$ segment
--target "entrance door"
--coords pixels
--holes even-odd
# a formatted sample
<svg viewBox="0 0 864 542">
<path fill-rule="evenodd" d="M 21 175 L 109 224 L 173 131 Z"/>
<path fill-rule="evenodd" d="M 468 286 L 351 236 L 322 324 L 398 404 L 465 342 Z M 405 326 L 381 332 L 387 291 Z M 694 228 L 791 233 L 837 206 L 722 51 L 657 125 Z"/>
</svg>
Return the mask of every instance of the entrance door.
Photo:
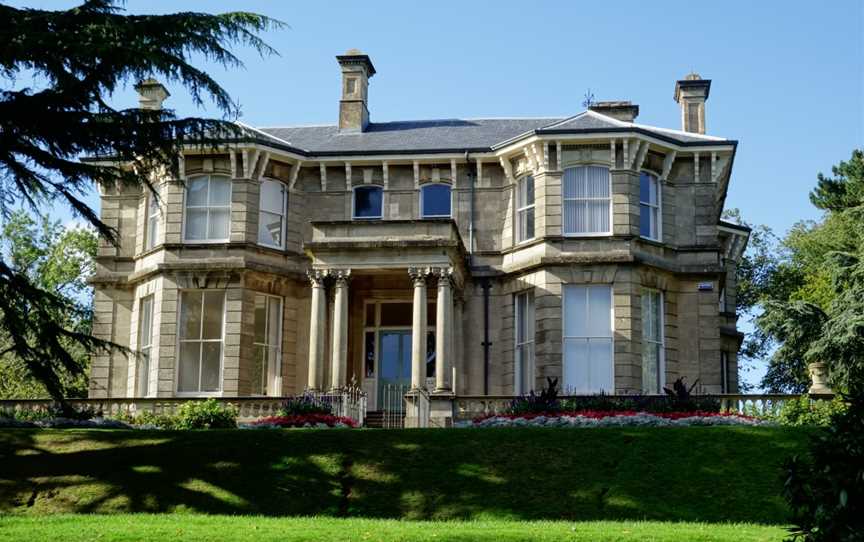
<svg viewBox="0 0 864 542">
<path fill-rule="evenodd" d="M 411 378 L 411 348 L 412 338 L 410 330 L 401 331 L 388 331 L 382 330 L 378 333 L 380 338 L 379 361 L 378 396 L 378 408 L 382 410 L 390 410 L 401 409 L 404 394 L 410 388 Z"/>
</svg>

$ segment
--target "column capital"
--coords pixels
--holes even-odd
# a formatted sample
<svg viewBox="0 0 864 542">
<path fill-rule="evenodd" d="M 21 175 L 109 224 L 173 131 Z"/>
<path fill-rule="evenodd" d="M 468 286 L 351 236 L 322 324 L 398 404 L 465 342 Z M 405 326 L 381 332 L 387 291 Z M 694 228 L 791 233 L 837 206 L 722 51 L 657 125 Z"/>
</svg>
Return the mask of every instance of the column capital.
<svg viewBox="0 0 864 542">
<path fill-rule="evenodd" d="M 435 268 L 432 268 L 431 273 L 437 278 L 439 285 L 453 286 L 453 271 L 452 267 L 439 267 Z"/>
<path fill-rule="evenodd" d="M 307 276 L 313 288 L 318 287 L 324 287 L 326 278 L 329 276 L 329 269 L 311 269 L 307 271 Z"/>
<path fill-rule="evenodd" d="M 329 272 L 329 276 L 333 278 L 336 286 L 344 286 L 349 282 L 351 273 L 351 269 L 330 269 Z"/>
<path fill-rule="evenodd" d="M 412 280 L 415 286 L 421 285 L 425 285 L 427 277 L 432 273 L 432 268 L 426 267 L 408 267 L 408 273 Z"/>
</svg>

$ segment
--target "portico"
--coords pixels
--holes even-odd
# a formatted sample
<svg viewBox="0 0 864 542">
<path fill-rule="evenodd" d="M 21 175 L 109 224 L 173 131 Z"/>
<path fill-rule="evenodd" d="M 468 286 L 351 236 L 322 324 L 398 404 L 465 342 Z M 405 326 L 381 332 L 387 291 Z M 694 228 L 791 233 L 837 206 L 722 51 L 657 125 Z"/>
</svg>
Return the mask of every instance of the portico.
<svg viewBox="0 0 864 542">
<path fill-rule="evenodd" d="M 420 393 L 449 398 L 453 393 L 454 365 L 455 306 L 464 281 L 464 253 L 458 233 L 450 220 L 361 223 L 313 223 L 313 240 L 306 247 L 314 262 L 308 274 L 311 290 L 308 373 L 307 388 L 313 390 L 339 389 L 354 381 L 365 388 L 373 411 L 381 400 L 381 390 L 385 384 L 412 394 Z M 425 227 L 425 236 L 417 237 L 418 224 Z"/>
</svg>

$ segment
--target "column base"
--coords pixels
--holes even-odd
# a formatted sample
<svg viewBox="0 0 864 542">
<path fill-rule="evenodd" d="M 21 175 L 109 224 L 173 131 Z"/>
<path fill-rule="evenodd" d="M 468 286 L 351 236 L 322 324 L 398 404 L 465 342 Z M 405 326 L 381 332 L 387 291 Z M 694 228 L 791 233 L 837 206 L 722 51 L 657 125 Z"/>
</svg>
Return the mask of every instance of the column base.
<svg viewBox="0 0 864 542">
<path fill-rule="evenodd" d="M 429 427 L 445 428 L 453 426 L 455 402 L 455 394 L 450 390 L 436 390 L 430 397 L 429 420 Z"/>
</svg>

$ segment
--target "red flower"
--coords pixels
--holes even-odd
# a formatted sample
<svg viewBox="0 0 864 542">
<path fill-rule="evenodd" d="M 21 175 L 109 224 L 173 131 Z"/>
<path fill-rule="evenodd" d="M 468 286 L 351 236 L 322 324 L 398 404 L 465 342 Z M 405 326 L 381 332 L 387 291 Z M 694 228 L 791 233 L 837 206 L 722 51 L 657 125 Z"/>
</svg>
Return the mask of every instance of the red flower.
<svg viewBox="0 0 864 542">
<path fill-rule="evenodd" d="M 305 414 L 285 416 L 272 416 L 259 419 L 251 422 L 251 425 L 269 425 L 281 427 L 303 427 L 307 424 L 314 426 L 320 423 L 324 423 L 329 427 L 333 427 L 340 423 L 348 426 L 354 428 L 358 427 L 357 422 L 350 418 L 336 416 L 328 414 L 309 413 L 311 414 Z"/>
</svg>

